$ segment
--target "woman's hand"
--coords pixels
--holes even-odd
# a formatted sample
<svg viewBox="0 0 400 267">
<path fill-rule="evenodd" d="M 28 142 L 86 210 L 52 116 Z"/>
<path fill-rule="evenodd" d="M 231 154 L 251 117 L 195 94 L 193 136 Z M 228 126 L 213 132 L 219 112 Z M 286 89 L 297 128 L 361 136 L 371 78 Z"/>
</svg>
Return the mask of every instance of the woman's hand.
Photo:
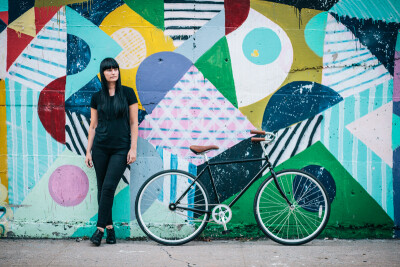
<svg viewBox="0 0 400 267">
<path fill-rule="evenodd" d="M 135 150 L 131 148 L 128 153 L 127 158 L 127 164 L 130 164 L 136 161 L 136 154 L 137 156 L 136 150 Z"/>
<path fill-rule="evenodd" d="M 86 155 L 85 162 L 86 166 L 90 168 L 94 167 L 93 166 L 92 158 L 91 153 L 87 153 Z"/>
</svg>

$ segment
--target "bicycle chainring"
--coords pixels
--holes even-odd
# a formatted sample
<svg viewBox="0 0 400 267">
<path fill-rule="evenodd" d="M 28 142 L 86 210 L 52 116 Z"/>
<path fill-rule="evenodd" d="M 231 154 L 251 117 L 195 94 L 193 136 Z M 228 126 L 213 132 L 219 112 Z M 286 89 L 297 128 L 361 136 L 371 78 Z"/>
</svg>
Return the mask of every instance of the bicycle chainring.
<svg viewBox="0 0 400 267">
<path fill-rule="evenodd" d="M 216 206 L 215 206 L 212 211 L 212 217 L 215 223 L 222 225 L 224 225 L 228 223 L 231 220 L 232 216 L 232 212 L 230 207 L 224 204 L 220 204 Z"/>
</svg>

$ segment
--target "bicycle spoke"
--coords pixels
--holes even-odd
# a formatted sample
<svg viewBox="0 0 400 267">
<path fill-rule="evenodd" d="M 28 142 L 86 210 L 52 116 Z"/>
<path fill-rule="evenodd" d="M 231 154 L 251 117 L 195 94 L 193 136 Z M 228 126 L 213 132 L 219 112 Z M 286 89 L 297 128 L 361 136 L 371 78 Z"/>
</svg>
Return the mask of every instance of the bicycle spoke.
<svg viewBox="0 0 400 267">
<path fill-rule="evenodd" d="M 296 229 L 301 231 L 301 228 L 305 229 L 304 230 L 307 234 L 308 235 L 310 234 L 308 233 L 306 228 L 305 228 L 303 224 L 299 223 L 298 225 L 301 227 L 296 227 Z M 294 215 L 296 219 L 296 222 L 299 222 L 299 220 L 297 220 L 297 217 L 295 213 Z M 304 235 L 305 234 L 301 235 L 304 236 Z"/>
<path fill-rule="evenodd" d="M 271 223 L 269 224 L 273 225 L 280 216 L 282 214 L 287 210 L 290 208 L 288 206 L 287 208 L 283 210 L 276 215 L 272 217 L 272 218 L 265 222 L 267 223 L 271 220 L 275 218 L 276 217 L 275 221 L 274 221 Z"/>
<path fill-rule="evenodd" d="M 283 202 L 283 198 L 281 196 L 281 199 L 271 198 L 261 197 L 267 201 L 260 202 L 262 201 L 259 202 L 262 203 L 272 203 L 276 205 L 278 205 L 284 207 L 288 205 L 286 202 Z M 273 201 L 274 200 L 276 201 Z"/>
<path fill-rule="evenodd" d="M 282 228 L 283 228 L 285 224 L 283 222 L 281 225 L 279 224 L 271 231 L 274 232 L 275 232 L 276 228 L 279 228 L 277 227 L 281 226 L 280 230 L 277 232 L 279 233 Z M 290 212 L 287 216 L 286 214 L 285 221 L 287 221 L 287 219 L 290 215 Z"/>
<path fill-rule="evenodd" d="M 304 197 L 300 198 L 301 199 L 297 201 L 300 202 L 306 197 L 307 197 L 307 198 L 317 193 L 320 193 L 320 191 L 314 190 L 314 192 L 309 195 L 303 196 Z M 321 197 L 319 195 L 316 197 Z M 309 190 L 307 191 L 312 191 L 310 190 Z M 316 186 L 315 188 L 317 188 Z"/>
</svg>

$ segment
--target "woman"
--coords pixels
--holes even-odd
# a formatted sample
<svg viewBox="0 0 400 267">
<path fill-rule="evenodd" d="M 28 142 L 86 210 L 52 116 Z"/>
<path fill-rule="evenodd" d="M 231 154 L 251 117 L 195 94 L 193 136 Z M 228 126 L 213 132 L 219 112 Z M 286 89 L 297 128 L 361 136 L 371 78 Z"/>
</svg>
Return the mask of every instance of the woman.
<svg viewBox="0 0 400 267">
<path fill-rule="evenodd" d="M 102 90 L 93 94 L 91 101 L 91 121 L 89 129 L 88 142 L 85 163 L 90 168 L 94 166 L 97 178 L 98 194 L 98 214 L 97 229 L 90 239 L 90 241 L 99 247 L 106 228 L 107 234 L 106 242 L 109 244 L 116 244 L 115 232 L 113 227 L 112 214 L 113 201 L 116 188 L 128 164 L 132 163 L 136 160 L 137 150 L 138 124 L 138 108 L 137 99 L 133 90 L 127 87 L 121 85 L 121 80 L 118 63 L 112 58 L 105 58 L 100 65 L 100 71 Z"/>
</svg>

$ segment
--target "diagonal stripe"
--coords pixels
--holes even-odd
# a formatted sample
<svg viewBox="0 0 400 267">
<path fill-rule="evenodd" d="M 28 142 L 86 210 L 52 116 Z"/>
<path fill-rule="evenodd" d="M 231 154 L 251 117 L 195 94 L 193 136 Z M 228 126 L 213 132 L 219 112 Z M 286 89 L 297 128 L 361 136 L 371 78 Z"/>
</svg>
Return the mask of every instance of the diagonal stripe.
<svg viewBox="0 0 400 267">
<path fill-rule="evenodd" d="M 38 39 L 45 40 L 50 40 L 64 43 L 68 42 L 64 39 L 54 37 L 42 36 L 38 35 L 40 36 L 35 37 Z"/>
<path fill-rule="evenodd" d="M 349 60 L 353 59 L 367 55 L 370 55 L 370 52 L 369 51 L 361 54 L 359 54 L 345 58 L 341 60 L 335 61 L 328 61 L 324 63 L 324 66 L 331 66 L 335 64 L 342 63 L 347 61 L 351 61 Z"/>
<path fill-rule="evenodd" d="M 70 125 L 66 125 L 65 128 L 67 134 L 71 144 L 74 150 L 71 150 L 74 152 L 78 154 L 79 155 L 83 155 L 83 154 L 79 149 L 75 141 L 74 140 L 74 135 L 72 134 L 71 127 Z"/>
<path fill-rule="evenodd" d="M 341 93 L 345 91 L 353 88 L 356 87 L 367 84 L 374 81 L 379 79 L 385 76 L 389 76 L 390 79 L 390 74 L 387 72 L 386 72 L 377 77 L 363 82 L 356 85 L 353 85 L 340 90 L 340 91 L 337 92 L 340 93 Z"/>
<path fill-rule="evenodd" d="M 297 150 L 304 135 L 306 131 L 311 123 L 313 119 L 314 118 L 311 118 L 307 120 L 304 124 L 303 129 L 302 129 L 299 137 L 296 143 L 295 147 L 292 152 L 290 156 L 290 157 L 294 157 L 292 156 L 296 155 Z M 303 125 L 303 122 L 302 123 Z"/>
<path fill-rule="evenodd" d="M 50 64 L 50 65 L 62 68 L 66 68 L 66 66 L 58 63 L 56 62 L 54 62 L 47 60 L 37 57 L 23 53 L 22 56 L 29 59 L 39 61 L 43 63 Z"/>
<path fill-rule="evenodd" d="M 54 27 L 46 26 L 43 28 L 51 31 L 60 32 L 65 32 L 67 31 L 66 28 L 62 27 L 63 28 L 59 27 Z"/>
<path fill-rule="evenodd" d="M 323 119 L 323 116 L 321 115 L 319 115 L 316 122 L 315 122 L 314 126 L 310 135 L 309 141 L 307 147 L 311 146 L 313 143 L 313 141 L 315 133 L 320 126 Z"/>
<path fill-rule="evenodd" d="M 39 49 L 42 50 L 54 51 L 55 52 L 65 53 L 68 52 L 64 49 L 60 49 L 51 47 L 47 47 L 33 44 L 29 45 L 33 48 Z"/>
<path fill-rule="evenodd" d="M 86 150 L 88 142 L 87 136 L 83 130 L 82 124 L 81 123 L 76 114 L 76 112 L 72 112 L 71 115 L 74 124 L 74 128 L 76 133 L 76 138 L 78 139 L 84 153 L 83 155 L 85 155 Z"/>
<path fill-rule="evenodd" d="M 26 77 L 18 73 L 14 72 L 9 72 L 10 77 L 11 76 L 15 76 L 24 80 L 32 82 L 43 87 L 45 86 L 45 85 L 37 81 Z"/>
<path fill-rule="evenodd" d="M 71 114 L 69 111 L 66 111 L 66 112 L 70 127 L 70 133 L 71 133 L 77 147 L 79 144 L 79 149 L 80 149 L 78 154 L 81 155 L 85 155 L 85 147 L 82 142 L 79 136 L 78 131 Z"/>
<path fill-rule="evenodd" d="M 32 68 L 25 65 L 23 65 L 19 63 L 18 63 L 13 64 L 17 67 L 28 70 L 35 73 L 42 75 L 46 77 L 48 77 L 52 79 L 56 79 L 59 78 L 48 73 L 35 69 Z"/>
</svg>

